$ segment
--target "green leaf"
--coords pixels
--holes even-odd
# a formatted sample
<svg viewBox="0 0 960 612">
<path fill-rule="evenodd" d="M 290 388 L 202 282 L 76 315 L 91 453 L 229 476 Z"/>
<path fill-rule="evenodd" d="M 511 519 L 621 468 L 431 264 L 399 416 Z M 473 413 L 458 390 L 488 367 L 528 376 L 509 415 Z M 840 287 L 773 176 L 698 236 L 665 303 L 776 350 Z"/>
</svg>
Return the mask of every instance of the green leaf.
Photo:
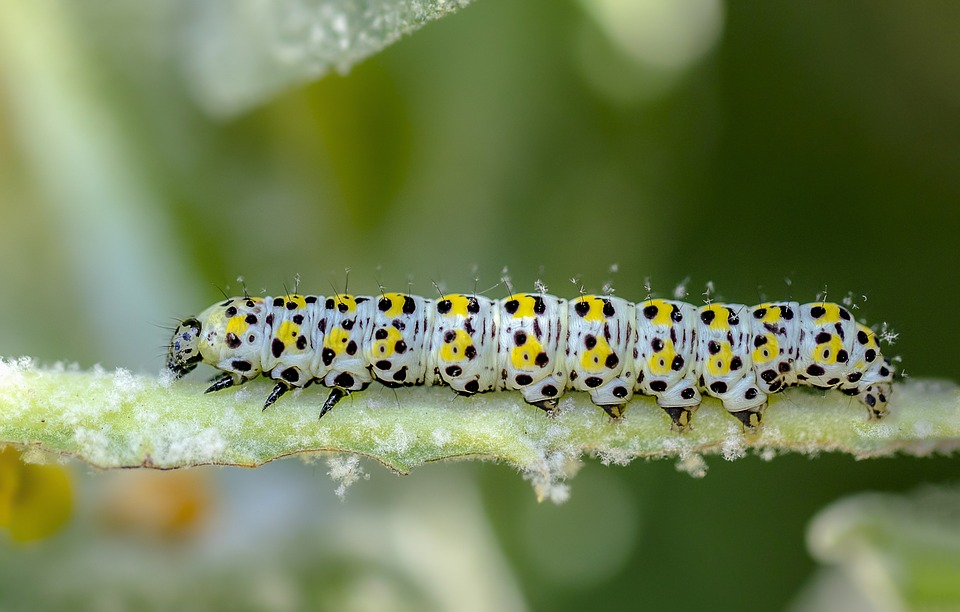
<svg viewBox="0 0 960 612">
<path fill-rule="evenodd" d="M 808 543 L 812 555 L 821 562 L 835 566 L 841 570 L 842 579 L 821 579 L 807 594 L 804 609 L 823 609 L 822 604 L 837 602 L 836 591 L 843 590 L 847 599 L 861 599 L 861 608 L 889 610 L 903 609 L 950 610 L 960 609 L 960 489 L 953 487 L 926 487 L 908 495 L 868 493 L 845 498 L 822 510 L 812 522 L 808 531 Z"/>
<path fill-rule="evenodd" d="M 353 65 L 429 22 L 451 13 L 468 4 L 471 0 L 287 0 L 280 2 L 264 2 L 257 0 L 215 0 L 207 2 L 186 2 L 181 4 L 181 23 L 189 24 L 181 51 L 181 64 L 199 102 L 214 114 L 229 115 L 241 112 L 289 85 L 318 78 L 332 70 L 346 73 Z"/>
</svg>

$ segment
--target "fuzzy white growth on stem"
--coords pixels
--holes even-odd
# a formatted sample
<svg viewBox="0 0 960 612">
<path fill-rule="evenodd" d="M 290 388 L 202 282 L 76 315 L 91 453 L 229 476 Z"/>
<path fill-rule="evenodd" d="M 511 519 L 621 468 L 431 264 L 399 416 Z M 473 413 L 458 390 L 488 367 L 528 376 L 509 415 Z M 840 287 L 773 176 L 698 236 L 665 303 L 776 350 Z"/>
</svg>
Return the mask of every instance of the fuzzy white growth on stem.
<svg viewBox="0 0 960 612">
<path fill-rule="evenodd" d="M 706 473 L 705 455 L 719 454 L 730 461 L 754 453 L 768 459 L 786 452 L 847 452 L 859 458 L 887 456 L 900 452 L 920 456 L 951 453 L 960 448 L 960 390 L 953 383 L 919 380 L 896 384 L 888 418 L 869 422 L 857 401 L 840 393 L 793 389 L 772 398 L 759 433 L 749 434 L 714 400 L 708 398 L 694 416 L 692 429 L 682 434 L 671 430 L 669 417 L 649 397 L 637 397 L 628 405 L 623 419 L 615 423 L 591 403 L 587 394 L 571 393 L 563 399 L 555 418 L 524 404 L 520 393 L 498 392 L 451 400 L 449 389 L 435 387 L 401 388 L 395 393 L 379 393 L 375 387 L 355 394 L 318 421 L 317 414 L 323 397 L 312 389 L 286 396 L 265 413 L 259 409 L 270 383 L 254 381 L 241 390 L 205 396 L 203 383 L 135 375 L 125 370 L 81 372 L 63 365 L 39 369 L 30 359 L 0 360 L 0 443 L 36 448 L 65 457 L 75 457 L 99 468 L 140 467 L 167 469 L 212 464 L 254 467 L 284 456 L 322 452 L 347 453 L 329 461 L 329 474 L 339 482 L 338 495 L 364 475 L 357 457 L 370 456 L 402 475 L 427 462 L 450 459 L 476 458 L 506 462 L 521 470 L 541 498 L 561 502 L 570 494 L 566 481 L 576 473 L 584 456 L 598 457 L 605 463 L 625 464 L 636 458 L 678 458 L 678 468 L 698 477 Z"/>
</svg>

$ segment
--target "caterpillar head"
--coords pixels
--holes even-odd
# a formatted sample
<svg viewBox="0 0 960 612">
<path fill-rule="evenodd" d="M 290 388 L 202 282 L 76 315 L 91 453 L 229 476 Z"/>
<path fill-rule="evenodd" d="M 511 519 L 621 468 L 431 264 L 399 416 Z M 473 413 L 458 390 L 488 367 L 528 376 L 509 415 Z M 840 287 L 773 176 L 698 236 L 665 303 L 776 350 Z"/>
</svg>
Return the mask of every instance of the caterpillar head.
<svg viewBox="0 0 960 612">
<path fill-rule="evenodd" d="M 193 370 L 202 359 L 199 348 L 201 329 L 201 323 L 195 318 L 188 318 L 180 323 L 176 328 L 168 347 L 167 368 L 173 372 L 178 379 Z"/>
</svg>

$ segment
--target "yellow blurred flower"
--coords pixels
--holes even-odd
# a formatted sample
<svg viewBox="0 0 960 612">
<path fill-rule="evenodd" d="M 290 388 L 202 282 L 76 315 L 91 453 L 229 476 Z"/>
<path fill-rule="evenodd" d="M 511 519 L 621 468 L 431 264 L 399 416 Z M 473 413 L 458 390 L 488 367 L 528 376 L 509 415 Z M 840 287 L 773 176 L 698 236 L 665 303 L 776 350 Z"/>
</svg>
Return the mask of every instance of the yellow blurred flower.
<svg viewBox="0 0 960 612">
<path fill-rule="evenodd" d="M 104 526 L 113 531 L 165 541 L 175 541 L 195 535 L 203 526 L 205 520 L 211 513 L 215 498 L 209 470 L 194 469 L 165 471 L 131 470 L 111 473 L 108 485 L 102 493 L 99 511 Z"/>
<path fill-rule="evenodd" d="M 13 541 L 24 542 L 41 539 L 52 534 L 62 527 L 68 518 L 72 507 L 72 488 L 67 470 L 58 465 L 44 465 L 23 463 L 20 452 L 12 447 L 0 448 L 0 528 L 7 528 Z"/>
</svg>

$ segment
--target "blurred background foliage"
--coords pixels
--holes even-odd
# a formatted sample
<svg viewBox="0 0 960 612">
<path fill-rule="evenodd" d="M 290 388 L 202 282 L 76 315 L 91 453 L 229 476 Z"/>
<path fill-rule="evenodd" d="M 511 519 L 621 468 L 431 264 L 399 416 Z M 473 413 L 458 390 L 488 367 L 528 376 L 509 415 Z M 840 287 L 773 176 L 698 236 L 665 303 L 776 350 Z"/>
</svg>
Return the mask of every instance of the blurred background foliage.
<svg viewBox="0 0 960 612">
<path fill-rule="evenodd" d="M 303 290 L 320 293 L 344 288 L 344 267 L 351 267 L 350 291 L 375 292 L 377 284 L 431 295 L 433 280 L 453 290 L 495 286 L 505 265 L 518 289 L 541 279 L 557 294 L 574 295 L 573 275 L 594 291 L 611 278 L 619 296 L 639 300 L 651 290 L 665 296 L 687 277 L 692 302 L 712 280 L 721 299 L 750 303 L 770 298 L 854 297 L 859 315 L 900 332 L 892 352 L 910 376 L 958 378 L 960 326 L 953 324 L 960 223 L 960 5 L 946 2 L 807 2 L 725 3 L 718 0 L 479 0 L 340 73 L 317 80 L 319 56 L 297 55 L 300 14 L 285 15 L 295 26 L 280 55 L 288 67 L 250 63 L 258 44 L 243 27 L 311 2 L 190 3 L 44 2 L 0 7 L 0 353 L 157 372 L 170 320 L 200 311 L 243 276 L 252 292 L 280 293 L 299 274 Z M 2 543 L 0 601 L 24 606 L 55 570 L 63 578 L 47 603 L 130 604 L 294 609 L 312 603 L 330 609 L 490 608 L 555 610 L 644 605 L 661 609 L 801 609 L 813 598 L 797 596 L 816 567 L 804 547 L 804 525 L 828 501 L 861 490 L 901 491 L 957 478 L 950 459 L 853 461 L 844 456 L 711 462 L 708 478 L 695 481 L 662 461 L 609 469 L 590 463 L 574 482 L 572 500 L 562 507 L 536 505 L 528 485 L 502 466 L 434 465 L 400 481 L 378 468 L 339 506 L 321 468 L 285 462 L 250 472 L 199 469 L 179 484 L 115 484 L 119 476 L 73 473 L 78 482 L 76 518 L 60 536 L 25 549 Z M 187 500 L 141 525 L 124 503 L 172 497 L 166 489 L 144 495 L 149 486 L 173 487 Z M 336 29 L 336 15 L 313 14 Z"/>
</svg>

